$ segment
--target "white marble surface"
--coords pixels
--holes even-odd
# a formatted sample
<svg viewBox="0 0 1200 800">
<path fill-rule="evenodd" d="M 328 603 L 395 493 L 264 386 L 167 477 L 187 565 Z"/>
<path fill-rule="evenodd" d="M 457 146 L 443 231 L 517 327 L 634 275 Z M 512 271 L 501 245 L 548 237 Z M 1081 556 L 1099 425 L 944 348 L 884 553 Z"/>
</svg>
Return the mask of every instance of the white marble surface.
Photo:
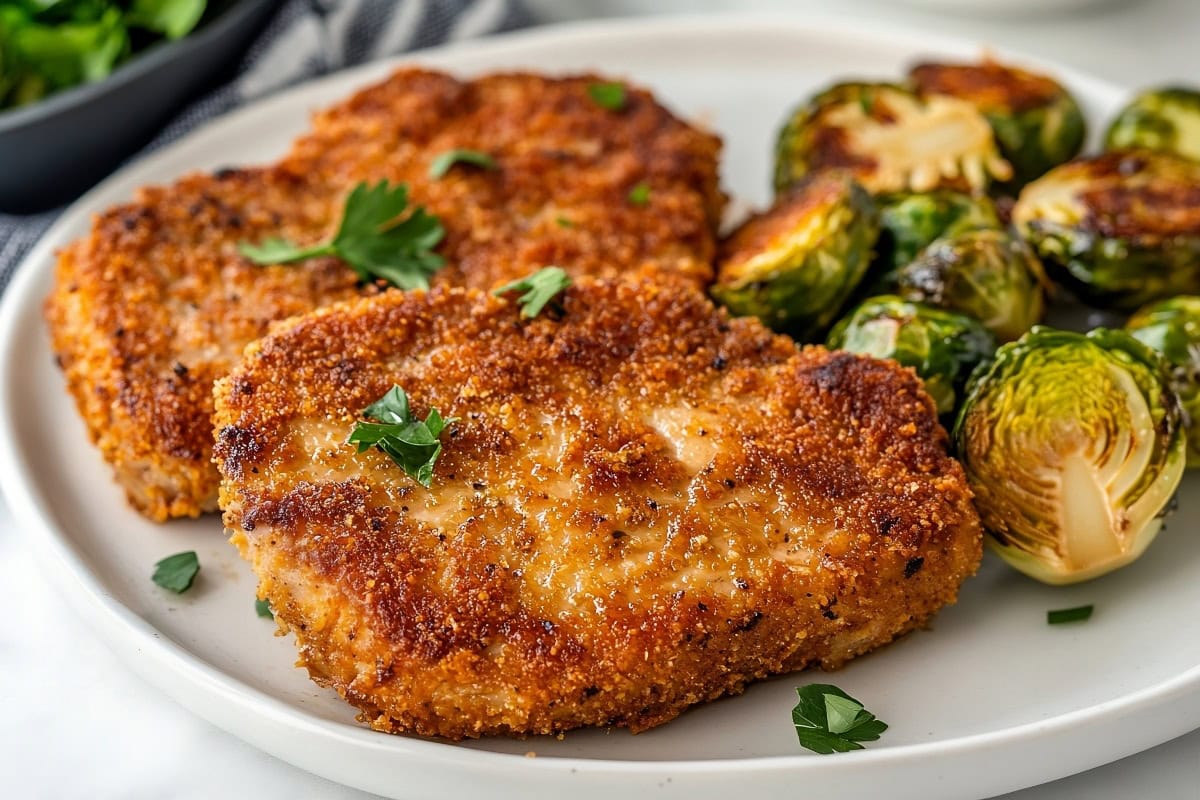
<svg viewBox="0 0 1200 800">
<path fill-rule="evenodd" d="M 191 715 L 129 673 L 54 594 L 23 547 L 7 509 L 0 505 L 0 608 L 6 608 L 8 622 L 0 627 L 0 798 L 122 798 L 127 799 L 250 797 L 259 800 L 368 797 L 302 772 L 256 750 Z M 529 0 L 529 4 L 554 20 L 617 14 L 741 8 L 856 19 L 873 28 L 905 27 L 964 36 L 1054 59 L 1131 87 L 1173 81 L 1200 82 L 1194 53 L 1200 38 L 1200 3 L 1196 0 L 1155 0 L 1112 2 L 1074 16 L 953 16 L 914 9 L 897 0 L 798 0 L 750 3 L 730 0 Z M 1166 800 L 1200 800 L 1200 731 L 1141 754 L 1084 774 L 1007 796 L 1006 800 L 1125 800 L 1134 796 Z"/>
</svg>

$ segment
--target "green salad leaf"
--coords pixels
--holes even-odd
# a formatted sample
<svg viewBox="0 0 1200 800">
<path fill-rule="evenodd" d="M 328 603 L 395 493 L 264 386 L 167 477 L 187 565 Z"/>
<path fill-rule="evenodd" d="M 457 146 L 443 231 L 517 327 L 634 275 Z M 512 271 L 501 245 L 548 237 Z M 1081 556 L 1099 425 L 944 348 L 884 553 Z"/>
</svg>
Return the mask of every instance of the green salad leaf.
<svg viewBox="0 0 1200 800">
<path fill-rule="evenodd" d="M 164 38 L 177 39 L 189 34 L 199 23 L 207 7 L 206 0 L 127 0 L 120 2 L 105 0 L 0 0 L 0 110 L 35 102 L 55 92 L 81 84 L 101 80 L 134 55 Z"/>
</svg>

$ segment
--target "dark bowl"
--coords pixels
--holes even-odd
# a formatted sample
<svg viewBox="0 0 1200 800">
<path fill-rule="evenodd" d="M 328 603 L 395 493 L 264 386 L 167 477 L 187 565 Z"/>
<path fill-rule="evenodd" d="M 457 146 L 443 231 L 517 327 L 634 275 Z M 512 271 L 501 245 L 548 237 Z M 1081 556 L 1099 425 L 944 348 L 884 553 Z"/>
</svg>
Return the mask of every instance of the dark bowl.
<svg viewBox="0 0 1200 800">
<path fill-rule="evenodd" d="M 278 0 L 239 0 L 183 39 L 154 46 L 120 67 L 105 79 L 60 92 L 29 106 L 0 112 L 0 212 L 28 213 L 53 207 L 78 196 L 117 166 L 122 160 L 146 143 L 177 110 L 197 93 L 233 67 L 252 37 L 259 31 Z"/>
</svg>

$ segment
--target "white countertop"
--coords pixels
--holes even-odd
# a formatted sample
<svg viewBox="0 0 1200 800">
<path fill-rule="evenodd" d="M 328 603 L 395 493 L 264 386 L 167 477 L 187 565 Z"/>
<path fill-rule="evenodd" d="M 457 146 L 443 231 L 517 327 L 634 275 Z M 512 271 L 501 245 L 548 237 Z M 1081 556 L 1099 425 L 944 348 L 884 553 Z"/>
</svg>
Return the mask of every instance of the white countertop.
<svg viewBox="0 0 1200 800">
<path fill-rule="evenodd" d="M 258 751 L 188 713 L 126 670 L 54 594 L 21 544 L 9 511 L 0 504 L 0 608 L 6 609 L 7 623 L 0 627 L 0 796 L 15 798 L 181 798 L 252 797 L 256 800 L 293 800 L 297 798 L 366 798 L 365 794 L 337 786 L 296 769 Z M 679 11 L 735 8 L 787 11 L 816 19 L 832 16 L 857 19 L 869 28 L 907 27 L 966 37 L 1052 59 L 1131 87 L 1179 81 L 1200 84 L 1194 47 L 1200 42 L 1200 0 L 1132 0 L 1110 3 L 1076 16 L 1004 17 L 958 17 L 910 8 L 898 0 L 733 2 L 729 0 L 526 0 L 547 19 L 571 19 L 597 15 Z M 1173 742 L 1088 773 L 1007 796 L 1006 800 L 1121 800 L 1137 796 L 1161 800 L 1200 800 L 1200 734 L 1199 730 Z"/>
</svg>

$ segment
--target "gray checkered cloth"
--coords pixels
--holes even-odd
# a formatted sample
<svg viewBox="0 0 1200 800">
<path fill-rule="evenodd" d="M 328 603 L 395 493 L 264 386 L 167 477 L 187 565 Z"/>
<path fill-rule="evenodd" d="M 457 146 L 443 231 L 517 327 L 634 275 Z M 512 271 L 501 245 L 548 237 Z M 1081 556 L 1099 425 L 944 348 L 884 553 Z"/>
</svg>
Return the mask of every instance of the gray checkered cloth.
<svg viewBox="0 0 1200 800">
<path fill-rule="evenodd" d="M 524 26 L 532 22 L 518 0 L 286 0 L 246 53 L 234 79 L 183 109 L 142 152 L 155 150 L 230 109 L 305 80 L 355 64 L 422 47 Z M 0 292 L 6 286 L 17 265 L 61 210 L 26 216 L 0 215 Z"/>
</svg>

